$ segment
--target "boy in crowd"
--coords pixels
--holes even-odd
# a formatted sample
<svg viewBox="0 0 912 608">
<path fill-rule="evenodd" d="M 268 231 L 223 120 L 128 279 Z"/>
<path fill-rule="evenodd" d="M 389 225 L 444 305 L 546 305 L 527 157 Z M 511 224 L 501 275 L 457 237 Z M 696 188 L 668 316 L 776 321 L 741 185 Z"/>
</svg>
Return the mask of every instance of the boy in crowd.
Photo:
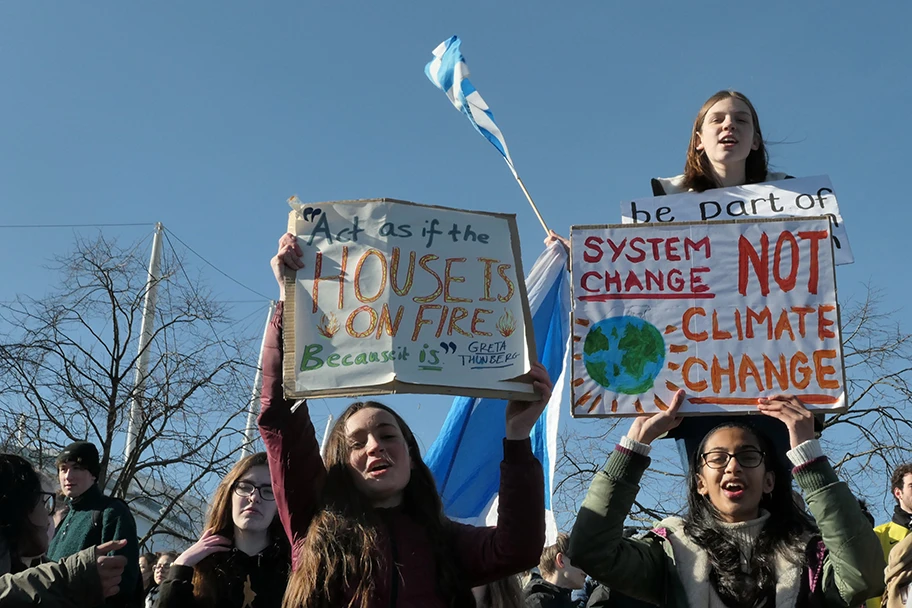
<svg viewBox="0 0 912 608">
<path fill-rule="evenodd" d="M 127 505 L 123 501 L 104 495 L 97 482 L 100 471 L 99 453 L 94 445 L 85 441 L 78 441 L 64 448 L 56 460 L 61 491 L 67 500 L 69 511 L 59 525 L 47 553 L 49 560 L 58 561 L 84 550 L 113 540 L 126 539 L 126 547 L 114 553 L 127 558 L 127 563 L 122 575 L 119 593 L 106 602 L 105 606 L 132 606 L 141 601 L 137 533 L 135 521 Z"/>
<path fill-rule="evenodd" d="M 885 560 L 889 563 L 889 557 L 891 549 L 908 535 L 912 521 L 912 464 L 906 463 L 898 466 L 894 471 L 891 477 L 891 491 L 896 501 L 892 520 L 874 528 L 874 532 L 880 539 Z M 867 608 L 881 608 L 881 598 L 877 597 L 868 600 L 866 604 Z"/>
<path fill-rule="evenodd" d="M 572 565 L 567 554 L 569 546 L 569 535 L 560 533 L 555 544 L 545 548 L 540 559 L 539 568 L 542 578 L 530 580 L 524 589 L 524 607 L 529 608 L 573 608 L 577 605 L 571 598 L 572 591 L 584 587 L 586 575 L 582 570 Z"/>
</svg>

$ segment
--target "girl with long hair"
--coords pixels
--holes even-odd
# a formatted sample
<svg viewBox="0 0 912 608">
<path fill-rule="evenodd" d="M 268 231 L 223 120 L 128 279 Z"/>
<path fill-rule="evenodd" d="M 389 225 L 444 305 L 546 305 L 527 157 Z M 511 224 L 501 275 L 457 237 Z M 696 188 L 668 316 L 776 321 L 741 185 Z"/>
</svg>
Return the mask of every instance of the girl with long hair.
<svg viewBox="0 0 912 608">
<path fill-rule="evenodd" d="M 57 496 L 43 489 L 39 475 L 28 461 L 18 455 L 0 453 L 0 606 L 25 606 L 38 605 L 56 608 L 70 608 L 101 605 L 108 598 L 119 593 L 121 577 L 127 561 L 125 556 L 107 556 L 108 552 L 122 549 L 126 544 L 126 540 L 116 540 L 83 550 L 67 557 L 59 562 L 49 562 L 29 567 L 30 562 L 46 554 L 49 544 L 49 530 Z"/>
<path fill-rule="evenodd" d="M 684 173 L 670 178 L 653 178 L 651 183 L 654 196 L 687 192 L 702 192 L 711 189 L 782 180 L 791 177 L 785 173 L 769 171 L 769 158 L 756 109 L 746 95 L 737 91 L 723 90 L 716 93 L 704 102 L 694 120 L 685 160 Z M 569 241 L 552 230 L 545 240 L 546 245 L 557 240 L 569 248 Z"/>
<path fill-rule="evenodd" d="M 140 555 L 139 560 L 139 565 L 141 578 L 144 592 L 148 593 L 151 588 L 155 586 L 154 575 L 154 567 L 157 560 L 157 554 L 150 552 L 145 552 Z"/>
<path fill-rule="evenodd" d="M 787 427 L 791 449 L 787 454 L 816 526 L 793 500 L 789 473 L 766 436 L 743 418 L 726 422 L 709 432 L 698 445 L 688 472 L 688 510 L 684 518 L 667 518 L 642 539 L 623 538 L 624 523 L 636 498 L 639 480 L 649 463 L 650 443 L 681 423 L 677 413 L 685 396 L 679 390 L 667 412 L 636 418 L 591 485 L 571 535 L 570 552 L 573 562 L 612 590 L 661 606 L 746 608 L 808 606 L 857 606 L 883 589 L 884 562 L 878 540 L 847 485 L 839 480 L 815 439 L 813 417 L 800 400 L 787 394 L 758 399 L 758 412 L 781 421 Z"/>
<path fill-rule="evenodd" d="M 781 180 L 790 177 L 783 173 L 770 172 L 768 154 L 755 107 L 745 95 L 736 91 L 724 90 L 716 93 L 704 102 L 694 121 L 688 146 L 683 174 L 672 178 L 658 178 L 651 180 L 654 196 L 691 191 L 702 192 L 710 189 Z"/>
<path fill-rule="evenodd" d="M 306 403 L 295 408 L 282 394 L 282 301 L 267 332 L 263 358 L 262 408 L 257 422 L 267 448 L 279 515 L 294 548 L 293 570 L 283 605 L 287 608 L 333 608 L 344 606 L 363 608 L 410 607 L 475 607 L 471 589 L 536 565 L 544 542 L 544 496 L 542 467 L 532 453 L 529 434 L 550 397 L 551 383 L 544 368 L 537 364 L 530 373 L 540 399 L 533 402 L 512 402 L 507 406 L 497 528 L 480 528 L 458 524 L 445 517 L 433 477 L 421 457 L 419 446 L 410 428 L 394 410 L 376 401 L 355 402 L 342 413 L 330 432 L 323 462 Z M 292 234 L 281 237 L 278 253 L 271 262 L 280 289 L 286 273 L 302 268 L 300 247 Z"/>
<path fill-rule="evenodd" d="M 170 568 L 166 579 L 161 583 L 156 606 L 162 608 L 198 607 L 203 608 L 275 608 L 281 605 L 290 563 L 290 548 L 279 520 L 266 454 L 261 452 L 246 456 L 236 464 L 216 488 L 208 514 L 204 532 L 199 541 L 179 555 Z"/>
</svg>

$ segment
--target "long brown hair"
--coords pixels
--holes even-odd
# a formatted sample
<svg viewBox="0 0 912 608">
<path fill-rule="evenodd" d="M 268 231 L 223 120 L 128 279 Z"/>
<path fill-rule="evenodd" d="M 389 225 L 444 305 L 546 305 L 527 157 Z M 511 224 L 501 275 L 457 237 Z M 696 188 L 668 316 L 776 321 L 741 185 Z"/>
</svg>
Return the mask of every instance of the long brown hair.
<svg viewBox="0 0 912 608">
<path fill-rule="evenodd" d="M 205 529 L 212 529 L 214 534 L 234 539 L 234 523 L 232 515 L 232 496 L 236 483 L 252 468 L 258 466 L 268 467 L 266 452 L 259 452 L 245 457 L 238 462 L 221 481 L 215 490 L 211 504 L 207 514 Z M 228 587 L 223 580 L 219 581 L 219 565 L 221 561 L 219 553 L 215 553 L 199 562 L 194 569 L 193 582 L 193 592 L 198 605 L 215 607 L 233 602 L 228 596 Z M 267 529 L 271 543 L 277 545 L 290 557 L 290 548 L 283 528 L 277 514 Z"/>
<path fill-rule="evenodd" d="M 767 179 L 768 165 L 768 154 L 762 134 L 757 113 L 753 105 L 745 95 L 736 91 L 724 90 L 716 93 L 705 102 L 696 116 L 693 127 L 686 159 L 683 184 L 684 188 L 699 192 L 719 187 L 711 164 L 704 151 L 696 149 L 699 142 L 698 135 L 701 130 L 706 115 L 711 107 L 720 101 L 731 98 L 739 100 L 746 104 L 750 111 L 754 127 L 753 136 L 759 140 L 759 147 L 755 150 L 751 150 L 745 162 L 745 183 L 750 184 L 763 182 Z"/>
<path fill-rule="evenodd" d="M 435 559 L 438 593 L 453 608 L 474 607 L 474 599 L 469 588 L 464 584 L 452 558 L 449 522 L 445 516 L 433 476 L 421 457 L 419 447 L 413 433 L 403 419 L 389 407 L 374 401 L 352 403 L 334 424 L 328 439 L 324 458 L 327 474 L 319 508 L 302 543 L 296 548 L 300 553 L 297 567 L 291 575 L 282 608 L 333 608 L 346 605 L 367 608 L 377 590 L 376 580 L 395 575 L 395 566 L 385 553 L 382 535 L 383 526 L 378 514 L 367 497 L 358 490 L 348 469 L 349 445 L 346 436 L 346 423 L 352 415 L 364 409 L 372 408 L 384 410 L 393 416 L 406 442 L 412 466 L 409 482 L 404 489 L 401 508 L 425 528 Z"/>
<path fill-rule="evenodd" d="M 495 581 L 484 586 L 482 596 L 478 604 L 478 608 L 523 608 L 523 593 L 517 576 L 513 575 Z"/>
</svg>

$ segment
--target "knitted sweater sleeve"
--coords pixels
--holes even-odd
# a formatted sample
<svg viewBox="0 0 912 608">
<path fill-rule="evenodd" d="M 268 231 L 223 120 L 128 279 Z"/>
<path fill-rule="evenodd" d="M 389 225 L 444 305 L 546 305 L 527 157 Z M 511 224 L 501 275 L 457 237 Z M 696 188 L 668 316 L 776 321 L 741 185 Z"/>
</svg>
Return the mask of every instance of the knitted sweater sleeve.
<svg viewBox="0 0 912 608">
<path fill-rule="evenodd" d="M 498 498 L 498 522 L 496 527 L 478 527 L 454 524 L 455 554 L 470 586 L 479 586 L 529 569 L 538 564 L 545 538 L 544 505 L 544 481 L 542 467 L 531 450 L 531 440 L 511 440 L 503 439 L 504 457 L 500 466 L 500 482 Z"/>
<path fill-rule="evenodd" d="M 283 360 L 282 329 L 284 302 L 279 302 L 266 334 L 263 355 L 263 382 L 258 426 L 266 447 L 270 472 L 279 516 L 292 547 L 297 547 L 304 538 L 318 506 L 326 474 L 315 432 L 306 403 L 302 403 L 297 410 L 292 411 L 293 401 L 284 398 L 282 382 Z M 293 548 L 292 563 L 294 569 L 297 565 L 297 552 Z"/>
</svg>

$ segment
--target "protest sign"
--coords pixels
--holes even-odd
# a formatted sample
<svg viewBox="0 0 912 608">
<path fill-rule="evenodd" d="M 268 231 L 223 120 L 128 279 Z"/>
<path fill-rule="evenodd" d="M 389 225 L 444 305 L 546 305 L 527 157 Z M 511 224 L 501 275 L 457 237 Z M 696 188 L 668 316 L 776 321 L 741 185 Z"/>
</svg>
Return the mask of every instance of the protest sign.
<svg viewBox="0 0 912 608">
<path fill-rule="evenodd" d="M 829 218 L 819 217 L 750 221 L 706 222 L 636 225 L 578 226 L 571 229 L 573 358 L 571 404 L 573 416 L 611 416 L 634 415 L 665 410 L 677 389 L 687 392 L 682 414 L 756 412 L 757 397 L 794 393 L 811 409 L 840 410 L 847 406 Z"/>
<path fill-rule="evenodd" d="M 536 398 L 531 384 L 518 377 L 528 372 L 535 355 L 530 312 L 523 278 L 517 229 L 512 215 L 463 211 L 386 199 L 305 204 L 293 203 L 288 230 L 297 236 L 305 267 L 286 280 L 284 385 L 287 397 L 344 396 L 403 392 L 432 393 L 530 400 Z"/>
<path fill-rule="evenodd" d="M 739 220 L 769 217 L 807 217 L 827 215 L 832 219 L 832 237 L 836 265 L 851 264 L 854 259 L 830 179 L 826 175 L 708 190 L 702 193 L 690 192 L 621 202 L 622 224 L 633 223 Z"/>
</svg>

